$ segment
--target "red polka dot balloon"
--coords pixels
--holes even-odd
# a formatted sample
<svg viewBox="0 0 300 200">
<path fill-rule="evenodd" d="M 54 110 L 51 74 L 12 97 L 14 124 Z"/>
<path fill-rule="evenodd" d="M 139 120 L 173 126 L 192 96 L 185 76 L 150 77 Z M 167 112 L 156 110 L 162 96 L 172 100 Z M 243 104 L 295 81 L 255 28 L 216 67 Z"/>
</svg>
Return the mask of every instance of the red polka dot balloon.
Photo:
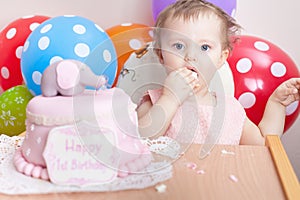
<svg viewBox="0 0 300 200">
<path fill-rule="evenodd" d="M 0 86 L 4 91 L 8 89 L 17 85 L 21 85 L 23 82 L 20 65 L 20 60 L 23 48 L 23 44 L 31 32 L 41 23 L 50 18 L 46 16 L 27 16 L 16 20 L 7 25 L 0 33 L 0 53 L 1 51 L 0 58 Z"/>
<path fill-rule="evenodd" d="M 227 60 L 233 73 L 235 88 L 235 96 L 244 107 L 248 117 L 256 124 L 258 124 L 262 118 L 266 103 L 269 97 L 277 86 L 286 80 L 293 77 L 299 77 L 299 72 L 297 66 L 287 54 L 277 46 L 266 40 L 257 37 L 242 35 L 239 42 L 234 45 L 232 54 Z M 291 126 L 296 119 L 299 113 L 299 102 L 297 101 L 287 107 L 286 114 L 285 131 Z"/>
</svg>

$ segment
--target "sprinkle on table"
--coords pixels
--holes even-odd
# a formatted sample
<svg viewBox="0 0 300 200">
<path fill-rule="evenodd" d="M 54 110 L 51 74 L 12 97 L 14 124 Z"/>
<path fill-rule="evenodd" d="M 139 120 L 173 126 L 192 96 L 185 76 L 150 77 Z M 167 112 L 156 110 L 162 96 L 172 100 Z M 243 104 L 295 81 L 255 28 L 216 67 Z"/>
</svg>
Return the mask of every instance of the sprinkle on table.
<svg viewBox="0 0 300 200">
<path fill-rule="evenodd" d="M 234 182 L 238 182 L 238 178 L 234 175 L 232 174 L 228 176 L 230 177 L 229 178 Z"/>
<path fill-rule="evenodd" d="M 197 168 L 197 164 L 195 163 L 189 162 L 191 163 L 187 163 L 186 166 L 187 167 L 190 169 L 195 170 Z"/>
<path fill-rule="evenodd" d="M 235 155 L 235 153 L 230 151 L 225 150 L 227 149 L 222 149 L 221 152 L 223 154 L 231 155 Z"/>
<path fill-rule="evenodd" d="M 164 184 L 158 184 L 160 185 L 156 185 L 155 188 L 158 193 L 162 193 L 166 192 L 166 190 L 167 186 Z"/>
<path fill-rule="evenodd" d="M 197 172 L 195 173 L 200 174 L 205 174 L 205 171 L 201 169 L 202 170 L 197 170 Z"/>
</svg>

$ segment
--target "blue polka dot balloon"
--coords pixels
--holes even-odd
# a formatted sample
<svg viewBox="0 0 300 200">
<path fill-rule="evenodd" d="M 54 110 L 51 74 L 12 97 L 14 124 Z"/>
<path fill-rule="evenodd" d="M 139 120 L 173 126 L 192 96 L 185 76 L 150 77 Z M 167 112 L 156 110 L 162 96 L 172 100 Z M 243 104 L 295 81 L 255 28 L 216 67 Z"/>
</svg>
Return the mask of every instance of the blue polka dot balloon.
<svg viewBox="0 0 300 200">
<path fill-rule="evenodd" d="M 33 31 L 25 41 L 21 58 L 21 72 L 26 85 L 33 95 L 37 95 L 41 94 L 40 84 L 43 71 L 50 65 L 57 61 L 68 59 L 74 59 L 86 63 L 96 75 L 105 75 L 108 79 L 108 84 L 112 86 L 117 74 L 117 60 L 116 51 L 110 38 L 104 30 L 96 24 L 90 20 L 79 16 L 58 16 L 45 21 Z"/>
</svg>

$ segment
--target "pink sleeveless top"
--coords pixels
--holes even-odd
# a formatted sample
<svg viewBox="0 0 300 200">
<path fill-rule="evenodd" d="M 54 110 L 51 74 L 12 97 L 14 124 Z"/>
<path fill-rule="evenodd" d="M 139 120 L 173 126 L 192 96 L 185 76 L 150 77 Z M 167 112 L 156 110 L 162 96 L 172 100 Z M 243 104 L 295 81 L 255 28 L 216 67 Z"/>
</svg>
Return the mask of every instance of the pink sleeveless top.
<svg viewBox="0 0 300 200">
<path fill-rule="evenodd" d="M 179 141 L 184 142 L 190 143 L 190 142 L 202 144 L 204 143 L 209 131 L 213 116 L 213 107 L 205 105 L 197 105 L 196 107 L 189 102 L 185 102 L 179 109 L 176 113 L 165 135 L 166 135 Z M 222 125 L 220 128 L 217 144 L 239 145 L 239 144 L 246 115 L 245 111 L 241 104 L 234 97 L 230 96 L 225 96 L 225 104 L 224 108 L 225 112 L 222 119 Z M 141 103 L 144 101 L 146 96 L 149 95 L 151 102 L 154 103 L 158 100 L 161 95 L 162 91 L 160 88 L 155 90 L 149 90 L 145 96 L 142 99 Z M 217 102 L 221 97 L 217 95 Z"/>
</svg>

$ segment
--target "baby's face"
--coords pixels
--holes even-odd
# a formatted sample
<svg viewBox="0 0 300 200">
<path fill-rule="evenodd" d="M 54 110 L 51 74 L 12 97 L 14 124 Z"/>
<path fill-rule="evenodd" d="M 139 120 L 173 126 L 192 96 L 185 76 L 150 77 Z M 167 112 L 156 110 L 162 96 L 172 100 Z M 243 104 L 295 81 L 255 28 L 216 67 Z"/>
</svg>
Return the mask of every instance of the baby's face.
<svg viewBox="0 0 300 200">
<path fill-rule="evenodd" d="M 228 56 L 229 50 L 222 50 L 222 35 L 220 23 L 221 22 L 214 14 L 209 16 L 200 16 L 196 19 L 192 19 L 184 21 L 183 19 L 176 19 L 174 20 L 170 19 L 165 23 L 165 27 L 161 31 L 161 61 L 165 66 L 168 72 L 184 67 L 196 71 L 199 77 L 202 76 L 209 84 L 209 82 L 218 68 L 222 66 Z"/>
</svg>

